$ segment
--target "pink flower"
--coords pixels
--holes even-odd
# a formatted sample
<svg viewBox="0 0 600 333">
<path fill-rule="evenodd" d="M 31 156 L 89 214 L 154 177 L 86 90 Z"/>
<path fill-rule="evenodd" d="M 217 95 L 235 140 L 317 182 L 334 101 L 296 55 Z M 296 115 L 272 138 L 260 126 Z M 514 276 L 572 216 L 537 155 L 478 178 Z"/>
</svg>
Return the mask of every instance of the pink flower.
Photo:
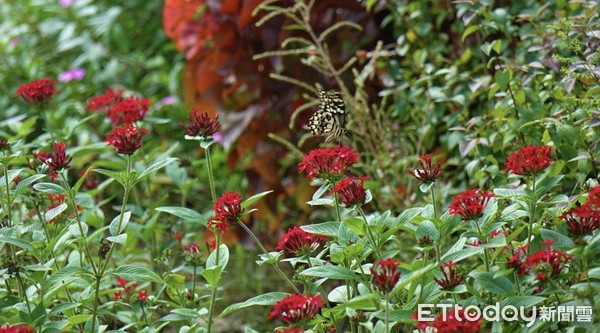
<svg viewBox="0 0 600 333">
<path fill-rule="evenodd" d="M 58 78 L 58 81 L 65 83 L 73 80 L 80 81 L 83 79 L 86 73 L 86 70 L 82 68 L 74 68 L 66 71 L 60 74 Z"/>
</svg>

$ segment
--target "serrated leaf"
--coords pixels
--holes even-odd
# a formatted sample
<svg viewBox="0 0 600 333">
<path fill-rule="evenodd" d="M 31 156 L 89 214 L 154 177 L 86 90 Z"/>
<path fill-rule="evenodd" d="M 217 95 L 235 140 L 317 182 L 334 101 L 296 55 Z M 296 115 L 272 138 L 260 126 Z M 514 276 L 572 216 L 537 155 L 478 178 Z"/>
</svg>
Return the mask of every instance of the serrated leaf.
<svg viewBox="0 0 600 333">
<path fill-rule="evenodd" d="M 162 279 L 155 273 L 145 268 L 137 266 L 131 265 L 124 265 L 116 268 L 110 274 L 120 277 L 127 280 L 134 281 L 149 281 L 153 282 L 162 283 Z"/>
<path fill-rule="evenodd" d="M 243 302 L 232 304 L 223 310 L 219 316 L 219 317 L 223 317 L 232 313 L 239 310 L 247 308 L 253 306 L 268 306 L 276 304 L 280 300 L 285 297 L 290 295 L 289 293 L 281 292 L 271 292 L 251 298 Z"/>
</svg>

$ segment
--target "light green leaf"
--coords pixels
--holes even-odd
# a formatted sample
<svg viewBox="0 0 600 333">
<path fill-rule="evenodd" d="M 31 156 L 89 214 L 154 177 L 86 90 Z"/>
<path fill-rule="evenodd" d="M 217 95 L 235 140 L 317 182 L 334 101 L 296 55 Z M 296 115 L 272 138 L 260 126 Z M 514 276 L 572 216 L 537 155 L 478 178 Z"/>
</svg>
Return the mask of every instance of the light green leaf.
<svg viewBox="0 0 600 333">
<path fill-rule="evenodd" d="M 300 273 L 300 275 L 308 276 L 341 280 L 349 280 L 360 281 L 360 278 L 352 271 L 346 268 L 339 266 L 334 266 L 328 265 L 326 266 L 319 266 L 310 268 L 305 270 Z"/>
<path fill-rule="evenodd" d="M 274 191 L 272 190 L 268 190 L 270 191 L 265 191 L 254 195 L 248 198 L 241 203 L 241 208 L 244 209 L 248 208 L 250 206 L 259 200 L 263 197 L 272 192 Z"/>
<path fill-rule="evenodd" d="M 117 215 L 112 221 L 109 226 L 109 231 L 112 236 L 116 236 L 120 234 L 126 227 L 129 221 L 131 216 L 131 213 L 132 212 L 128 211 L 123 214 L 123 216 L 119 230 L 117 230 L 118 225 L 121 217 L 121 214 Z"/>
<path fill-rule="evenodd" d="M 155 273 L 145 268 L 137 266 L 129 265 L 122 265 L 113 270 L 110 274 L 120 277 L 127 280 L 134 281 L 149 281 L 153 282 L 162 283 L 162 279 Z"/>
<path fill-rule="evenodd" d="M 276 304 L 280 300 L 285 297 L 291 295 L 284 292 L 271 292 L 269 293 L 263 294 L 249 299 L 243 302 L 232 304 L 222 311 L 219 317 L 223 317 L 237 311 L 253 306 L 268 306 Z"/>
</svg>

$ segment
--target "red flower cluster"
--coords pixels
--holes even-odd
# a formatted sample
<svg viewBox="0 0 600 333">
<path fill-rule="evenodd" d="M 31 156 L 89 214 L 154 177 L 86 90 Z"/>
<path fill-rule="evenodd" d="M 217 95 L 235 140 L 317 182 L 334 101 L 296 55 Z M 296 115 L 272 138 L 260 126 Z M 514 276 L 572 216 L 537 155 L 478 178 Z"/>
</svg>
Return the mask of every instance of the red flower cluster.
<svg viewBox="0 0 600 333">
<path fill-rule="evenodd" d="M 134 125 L 125 125 L 124 127 L 120 127 L 116 128 L 107 135 L 105 141 L 110 145 L 116 148 L 118 154 L 131 155 L 141 147 L 141 142 L 142 138 L 145 134 L 149 132 L 148 130 L 133 126 Z"/>
<path fill-rule="evenodd" d="M 507 260 L 506 265 L 507 268 L 513 268 L 518 275 L 522 275 L 527 272 L 526 253 L 529 244 L 524 244 L 526 245 L 519 246 L 514 249 L 511 257 Z"/>
<path fill-rule="evenodd" d="M 53 153 L 39 152 L 34 155 L 39 161 L 47 165 L 50 172 L 57 172 L 62 170 L 68 168 L 71 161 L 72 157 L 67 155 L 65 149 L 65 142 L 58 142 L 53 145 Z"/>
<path fill-rule="evenodd" d="M 293 294 L 282 299 L 275 304 L 273 309 L 270 313 L 268 319 L 278 318 L 288 324 L 303 322 L 310 320 L 316 316 L 319 312 L 321 307 L 325 304 L 320 295 L 310 294 L 306 295 L 302 294 Z"/>
<path fill-rule="evenodd" d="M 288 255 L 292 255 L 297 257 L 301 257 L 309 255 L 315 250 L 316 250 L 321 243 L 326 241 L 328 237 L 311 234 L 297 227 L 293 227 L 284 234 L 280 240 L 276 249 L 285 251 Z"/>
<path fill-rule="evenodd" d="M 332 180 L 332 178 L 339 179 L 342 174 L 354 163 L 358 160 L 360 156 L 359 154 L 344 146 L 337 146 L 330 148 L 321 148 L 310 151 L 299 164 L 299 168 L 301 172 L 306 172 L 309 179 L 320 178 L 328 180 Z"/>
<path fill-rule="evenodd" d="M 22 325 L 11 325 L 7 324 L 5 325 L 0 327 L 0 333 L 34 333 L 34 329 L 28 326 Z"/>
<path fill-rule="evenodd" d="M 408 169 L 408 173 L 414 177 L 418 180 L 423 183 L 427 183 L 432 182 L 442 177 L 441 168 L 441 164 L 438 163 L 435 167 L 432 165 L 431 154 L 427 154 L 419 157 L 419 162 L 421 169 L 416 170 Z"/>
<path fill-rule="evenodd" d="M 439 267 L 443 275 L 443 278 L 434 278 L 435 282 L 439 285 L 442 290 L 452 290 L 463 282 L 464 278 L 464 274 L 457 274 L 457 273 L 454 267 L 456 263 L 452 261 L 448 261 L 450 262 L 443 263 Z"/>
<path fill-rule="evenodd" d="M 481 217 L 488 202 L 494 195 L 493 193 L 476 189 L 468 190 L 456 196 L 450 204 L 449 208 L 450 214 L 455 216 L 458 215 L 462 216 L 462 220 L 473 220 Z"/>
<path fill-rule="evenodd" d="M 123 100 L 123 90 L 115 90 L 108 88 L 105 93 L 94 97 L 88 100 L 86 107 L 89 110 L 95 112 L 107 112 L 111 109 L 113 105 Z"/>
<path fill-rule="evenodd" d="M 552 160 L 549 156 L 551 152 L 550 146 L 529 145 L 522 148 L 511 155 L 509 157 L 506 164 L 506 170 L 518 175 L 528 176 L 537 174 L 548 168 Z"/>
<path fill-rule="evenodd" d="M 390 258 L 386 259 L 380 259 L 375 262 L 370 269 L 370 271 L 374 278 L 373 283 L 375 289 L 385 292 L 391 291 L 399 280 L 401 274 L 398 268 L 399 266 L 399 262 L 393 259 Z"/>
<path fill-rule="evenodd" d="M 199 109 L 193 108 L 189 113 L 188 119 L 189 125 L 186 125 L 180 122 L 180 126 L 184 129 L 186 135 L 191 136 L 198 136 L 206 138 L 211 136 L 220 130 L 221 125 L 218 120 L 218 114 L 213 121 L 207 112 L 201 113 Z"/>
<path fill-rule="evenodd" d="M 549 239 L 541 243 L 547 248 L 538 251 L 527 257 L 526 266 L 532 271 L 538 273 L 537 278 L 541 281 L 545 280 L 549 276 L 555 276 L 561 273 L 569 261 L 573 261 L 575 259 L 564 252 L 557 250 L 552 250 L 551 247 L 556 241 Z"/>
<path fill-rule="evenodd" d="M 83 182 L 82 187 L 87 190 L 91 190 L 95 189 L 99 186 L 100 182 L 95 172 L 89 172 L 85 180 Z M 85 174 L 86 170 L 82 170 L 78 175 L 79 177 L 83 177 Z"/>
<path fill-rule="evenodd" d="M 361 205 L 365 203 L 366 197 L 366 192 L 363 186 L 363 183 L 366 177 L 347 177 L 339 181 L 338 181 L 333 190 L 333 192 L 338 194 L 340 196 L 340 200 L 346 207 L 350 207 L 356 205 Z"/>
<path fill-rule="evenodd" d="M 416 328 L 423 332 L 452 333 L 468 333 L 479 332 L 482 324 L 481 319 L 474 321 L 468 320 L 465 311 L 462 307 L 458 311 L 458 319 L 455 312 L 456 311 L 447 311 L 445 319 L 442 313 L 437 315 L 432 322 L 430 321 L 419 322 L 416 326 Z"/>
<path fill-rule="evenodd" d="M 43 78 L 24 84 L 17 89 L 15 95 L 21 97 L 26 103 L 31 104 L 35 104 L 44 103 L 50 100 L 52 96 L 59 93 L 54 86 L 56 82 L 49 78 Z"/>
<path fill-rule="evenodd" d="M 224 233 L 228 230 L 229 226 L 236 223 L 241 216 L 242 212 L 241 204 L 242 198 L 240 194 L 232 191 L 233 192 L 227 192 L 216 201 L 213 208 L 215 215 L 210 218 L 209 227 L 213 226 L 217 228 L 220 233 Z"/>
<path fill-rule="evenodd" d="M 187 252 L 194 253 L 198 253 L 200 252 L 199 245 L 198 246 L 197 242 L 193 242 L 193 244 L 185 249 Z"/>
<path fill-rule="evenodd" d="M 86 107 L 90 110 L 96 112 L 107 112 L 107 117 L 111 119 L 115 126 L 121 122 L 126 125 L 133 124 L 135 121 L 142 120 L 149 110 L 151 102 L 147 99 L 133 96 L 124 97 L 124 90 L 119 90 L 107 89 L 105 93 L 94 97 L 89 100 Z"/>
<path fill-rule="evenodd" d="M 600 227 L 600 186 L 596 186 L 588 195 L 588 201 L 583 205 L 574 207 L 571 209 L 565 212 L 559 217 L 567 223 L 568 232 L 576 236 L 582 236 L 587 234 L 591 234 Z"/>
<path fill-rule="evenodd" d="M 140 291 L 139 292 L 137 296 L 137 300 L 141 302 L 146 302 L 148 298 L 148 291 L 144 289 Z"/>
</svg>

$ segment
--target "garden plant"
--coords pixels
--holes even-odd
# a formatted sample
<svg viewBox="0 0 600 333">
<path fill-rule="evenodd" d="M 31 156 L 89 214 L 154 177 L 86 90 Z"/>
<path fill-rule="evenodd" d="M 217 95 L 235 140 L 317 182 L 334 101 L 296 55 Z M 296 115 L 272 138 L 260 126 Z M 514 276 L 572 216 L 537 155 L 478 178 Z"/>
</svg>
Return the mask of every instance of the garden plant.
<svg viewBox="0 0 600 333">
<path fill-rule="evenodd" d="M 596 1 L 550 1 L 256 0 L 167 0 L 163 1 L 5 0 L 0 5 L 0 332 L 263 332 L 312 333 L 467 332 L 598 332 L 600 326 L 600 182 L 600 51 L 600 17 Z"/>
</svg>

